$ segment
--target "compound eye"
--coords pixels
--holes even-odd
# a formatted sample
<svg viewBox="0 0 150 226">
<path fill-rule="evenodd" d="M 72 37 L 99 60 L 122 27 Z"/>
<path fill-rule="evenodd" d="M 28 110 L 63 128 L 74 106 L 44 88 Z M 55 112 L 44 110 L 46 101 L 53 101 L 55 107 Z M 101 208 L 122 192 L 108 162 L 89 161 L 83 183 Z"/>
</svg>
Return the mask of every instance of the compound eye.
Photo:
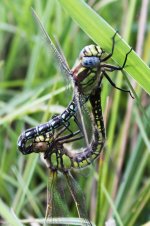
<svg viewBox="0 0 150 226">
<path fill-rule="evenodd" d="M 89 67 L 91 63 L 90 63 L 88 58 L 87 57 L 83 57 L 82 56 L 81 61 L 82 66 L 87 67 Z"/>
<path fill-rule="evenodd" d="M 90 68 L 98 67 L 100 64 L 100 59 L 97 57 L 92 56 L 90 57 L 82 57 L 82 61 L 81 62 L 82 66 L 87 67 L 92 67 Z"/>
</svg>

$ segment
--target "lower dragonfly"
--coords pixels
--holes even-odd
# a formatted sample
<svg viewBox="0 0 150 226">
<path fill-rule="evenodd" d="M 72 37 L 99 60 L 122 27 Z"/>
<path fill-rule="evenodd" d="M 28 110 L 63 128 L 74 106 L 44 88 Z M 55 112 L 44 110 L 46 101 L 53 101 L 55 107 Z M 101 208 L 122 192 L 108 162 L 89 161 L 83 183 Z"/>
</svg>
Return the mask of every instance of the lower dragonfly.
<svg viewBox="0 0 150 226">
<path fill-rule="evenodd" d="M 77 135 L 81 134 L 80 128 L 76 132 L 65 135 L 62 135 L 66 128 L 64 127 L 54 133 L 50 132 L 43 135 L 38 136 L 33 140 L 32 147 L 32 152 L 42 153 L 43 159 L 46 165 L 50 170 L 51 175 L 52 179 L 52 184 L 54 184 L 56 177 L 56 173 L 61 172 L 66 179 L 69 190 L 73 199 L 75 203 L 79 219 L 81 219 L 81 225 L 92 225 L 90 221 L 88 220 L 86 212 L 85 213 L 86 208 L 84 205 L 84 201 L 81 197 L 82 192 L 77 183 L 72 176 L 71 171 L 72 168 L 76 169 L 80 169 L 85 167 L 91 164 L 99 155 L 104 145 L 105 136 L 105 132 L 103 120 L 102 116 L 100 120 L 95 120 L 99 114 L 99 109 L 101 108 L 100 101 L 96 101 L 100 98 L 97 94 L 99 94 L 99 87 L 92 96 L 91 94 L 90 101 L 92 105 L 94 105 L 93 115 L 91 115 L 91 119 L 93 128 L 93 134 L 89 146 L 76 151 L 66 145 L 69 143 L 71 143 L 84 138 Z M 53 211 L 55 210 L 55 206 L 53 206 L 53 189 L 50 189 L 50 200 L 48 204 L 46 215 L 46 220 L 50 216 L 54 216 Z"/>
<path fill-rule="evenodd" d="M 36 152 L 38 153 L 40 152 L 45 154 L 43 156 L 46 161 L 49 168 L 53 171 L 60 171 L 65 173 L 72 168 L 76 169 L 79 168 L 83 168 L 89 165 L 99 156 L 101 151 L 103 148 L 105 141 L 105 131 L 103 118 L 101 108 L 101 104 L 99 95 L 100 93 L 100 87 L 94 93 L 94 94 L 90 96 L 90 102 L 92 106 L 93 111 L 91 117 L 91 125 L 93 130 L 90 144 L 87 147 L 83 148 L 79 151 L 75 152 L 64 147 L 64 144 L 70 143 L 84 138 L 82 134 L 80 123 L 79 120 L 77 125 L 79 130 L 70 133 L 66 135 L 60 136 L 66 131 L 66 127 L 64 126 L 56 133 L 53 131 L 35 137 L 32 141 L 32 145 L 30 145 L 30 153 Z M 81 135 L 76 137 L 79 133 Z M 71 129 L 68 130 L 71 131 Z"/>
<path fill-rule="evenodd" d="M 102 114 L 101 117 L 98 115 L 101 114 L 101 109 L 99 93 L 100 93 L 99 87 L 90 97 L 90 102 L 93 107 L 93 114 L 91 119 L 93 130 L 91 141 L 88 147 L 82 148 L 76 152 L 63 145 L 71 142 L 71 143 L 78 140 L 83 139 L 83 135 L 82 135 L 80 123 L 78 121 L 77 126 L 79 130 L 71 133 L 71 129 L 67 128 L 70 133 L 66 135 L 61 136 L 66 130 L 66 126 L 59 127 L 59 133 L 58 129 L 48 132 L 42 135 L 37 136 L 34 138 L 32 138 L 32 143 L 28 146 L 23 146 L 23 153 L 27 154 L 35 152 L 38 153 L 42 153 L 44 161 L 46 165 L 50 170 L 52 178 L 57 178 L 56 177 L 57 172 L 61 172 L 64 176 L 66 178 L 67 184 L 73 199 L 76 205 L 76 207 L 79 218 L 85 218 L 81 221 L 84 226 L 86 221 L 86 225 L 91 225 L 91 222 L 87 223 L 87 216 L 85 213 L 85 208 L 83 204 L 84 202 L 81 203 L 81 198 L 79 199 L 78 197 L 81 193 L 80 189 L 76 182 L 73 178 L 70 172 L 71 168 L 80 169 L 89 165 L 98 157 L 104 145 L 105 137 L 105 132 Z M 53 212 L 55 208 L 55 206 L 51 208 L 52 198 L 51 198 L 51 202 L 48 202 L 48 206 L 46 216 L 46 220 L 49 216 L 53 216 Z M 19 139 L 19 144 L 22 138 L 22 134 Z M 53 197 L 52 190 L 50 196 Z M 55 181 L 52 179 L 52 185 Z M 76 137 L 79 133 L 81 136 Z M 70 123 L 68 120 L 68 126 Z M 23 134 L 26 134 L 26 130 Z M 100 118 L 100 122 L 98 119 Z"/>
<path fill-rule="evenodd" d="M 35 19 L 43 35 L 45 41 L 54 53 L 56 58 L 59 63 L 62 70 L 68 78 L 73 79 L 74 91 L 74 96 L 73 100 L 65 111 L 60 115 L 55 117 L 49 121 L 34 128 L 29 129 L 21 134 L 18 140 L 18 149 L 24 154 L 29 154 L 33 152 L 44 152 L 44 158 L 48 166 L 53 172 L 60 171 L 65 175 L 69 175 L 65 173 L 70 171 L 71 168 L 80 168 L 85 167 L 93 162 L 100 154 L 103 148 L 105 141 L 105 131 L 100 100 L 100 96 L 102 80 L 105 77 L 115 88 L 128 93 L 132 96 L 129 90 L 125 90 L 116 86 L 106 72 L 112 72 L 116 70 L 123 70 L 126 64 L 127 58 L 132 49 L 126 54 L 122 67 L 111 65 L 104 62 L 113 56 L 115 39 L 117 32 L 113 35 L 112 49 L 111 53 L 106 55 L 106 52 L 101 48 L 99 46 L 93 45 L 86 46 L 81 52 L 78 60 L 74 68 L 70 71 L 66 60 L 60 49 L 57 49 L 48 35 L 35 12 L 32 10 Z M 81 139 L 85 135 L 83 122 L 79 123 L 76 119 L 75 115 L 77 111 L 80 111 L 80 107 L 85 104 L 89 99 L 90 101 L 94 118 L 94 124 L 91 119 L 91 124 L 93 124 L 93 136 L 89 145 L 79 153 L 75 154 L 64 146 L 65 143 L 73 142 L 78 139 Z M 73 132 L 69 129 L 70 124 L 69 120 L 73 117 L 80 130 Z M 54 133 L 61 127 L 63 131 L 67 130 L 71 133 L 66 136 L 60 137 L 61 133 L 58 133 L 56 137 L 54 137 Z M 67 177 L 68 185 L 71 184 L 68 176 Z M 83 134 L 77 138 L 75 137 L 79 133 Z M 73 186 L 70 186 L 71 191 L 75 190 Z M 81 216 L 79 208 L 78 211 L 78 215 Z"/>
</svg>

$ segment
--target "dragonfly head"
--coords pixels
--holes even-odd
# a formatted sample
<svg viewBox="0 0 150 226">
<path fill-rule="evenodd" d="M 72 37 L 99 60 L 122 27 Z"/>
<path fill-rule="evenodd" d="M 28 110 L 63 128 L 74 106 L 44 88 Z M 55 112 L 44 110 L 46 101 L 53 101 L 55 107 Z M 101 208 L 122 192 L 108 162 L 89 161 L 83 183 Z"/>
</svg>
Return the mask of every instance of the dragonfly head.
<svg viewBox="0 0 150 226">
<path fill-rule="evenodd" d="M 49 148 L 48 143 L 44 142 L 39 142 L 37 143 L 33 143 L 32 148 L 33 146 L 33 151 L 36 153 L 45 153 L 48 149 Z"/>
<path fill-rule="evenodd" d="M 53 139 L 53 134 L 49 132 L 50 133 L 48 133 L 44 135 L 40 135 L 36 137 L 35 138 L 32 144 L 33 150 L 33 152 L 39 153 L 43 153 L 41 152 L 45 153 L 49 148 L 49 146 L 52 142 L 54 138 Z"/>
<path fill-rule="evenodd" d="M 100 64 L 101 60 L 101 56 L 103 52 L 101 48 L 99 46 L 95 45 L 92 44 L 92 45 L 85 46 L 81 51 L 79 57 L 80 61 L 82 66 L 88 68 L 93 67 L 91 68 L 98 67 Z"/>
</svg>

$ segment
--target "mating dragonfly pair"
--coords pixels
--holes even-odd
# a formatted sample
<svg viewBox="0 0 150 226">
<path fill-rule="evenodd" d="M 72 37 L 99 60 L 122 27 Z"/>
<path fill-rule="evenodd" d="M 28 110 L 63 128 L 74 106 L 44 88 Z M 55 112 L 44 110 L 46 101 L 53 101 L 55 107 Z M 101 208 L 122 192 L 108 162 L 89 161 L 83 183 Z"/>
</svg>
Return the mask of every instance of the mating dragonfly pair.
<svg viewBox="0 0 150 226">
<path fill-rule="evenodd" d="M 128 55 L 132 49 L 126 54 L 125 59 L 121 67 L 108 64 L 106 62 L 113 55 L 115 44 L 115 39 L 117 32 L 114 35 L 112 39 L 112 50 L 110 54 L 107 54 L 103 49 L 96 45 L 91 45 L 84 47 L 80 53 L 79 58 L 74 68 L 71 71 L 66 60 L 60 49 L 61 48 L 56 48 L 40 21 L 34 10 L 32 10 L 35 20 L 43 35 L 45 41 L 53 52 L 64 74 L 73 81 L 73 88 L 74 92 L 73 99 L 66 109 L 59 115 L 54 116 L 52 119 L 45 123 L 29 129 L 23 132 L 18 139 L 18 149 L 25 155 L 35 152 L 38 153 L 42 153 L 45 163 L 54 175 L 58 171 L 62 172 L 67 179 L 67 182 L 73 198 L 74 199 L 79 217 L 83 217 L 80 210 L 80 206 L 75 195 L 75 189 L 69 180 L 70 171 L 72 168 L 79 169 L 87 166 L 92 163 L 95 159 L 99 157 L 105 142 L 105 130 L 102 112 L 101 101 L 101 85 L 104 77 L 109 81 L 112 86 L 122 91 L 127 92 L 131 95 L 130 91 L 122 89 L 116 86 L 106 72 L 112 72 L 116 70 L 121 70 L 125 67 Z M 88 138 L 82 115 L 81 110 L 84 109 L 89 101 L 91 107 L 90 122 L 92 130 L 92 134 L 90 140 Z M 73 151 L 68 144 L 79 140 L 85 140 L 86 145 L 77 151 Z M 73 120 L 76 125 L 77 129 L 71 129 L 71 120 Z M 47 217 L 50 216 L 48 212 Z M 78 114 L 81 117 L 77 117 Z"/>
</svg>

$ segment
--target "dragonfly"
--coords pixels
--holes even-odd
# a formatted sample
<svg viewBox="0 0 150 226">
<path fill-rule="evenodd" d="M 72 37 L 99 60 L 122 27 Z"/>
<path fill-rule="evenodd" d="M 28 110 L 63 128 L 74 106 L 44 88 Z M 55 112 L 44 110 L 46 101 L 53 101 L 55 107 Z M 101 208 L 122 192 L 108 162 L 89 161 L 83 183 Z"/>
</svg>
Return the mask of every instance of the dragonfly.
<svg viewBox="0 0 150 226">
<path fill-rule="evenodd" d="M 70 122 L 69 124 L 69 120 L 71 117 L 75 117 L 75 115 L 77 111 L 77 107 L 75 103 L 75 96 L 73 99 L 64 112 L 63 112 L 59 115 L 55 116 L 47 122 L 36 126 L 37 127 L 30 128 L 26 130 L 19 136 L 18 141 L 18 148 L 20 152 L 25 155 L 29 154 L 33 152 L 32 144 L 32 140 L 36 137 L 43 134 L 54 131 L 54 130 L 59 128 L 63 126 L 67 129 L 69 128 Z M 82 103 L 84 103 L 86 101 L 82 99 Z"/>
<path fill-rule="evenodd" d="M 101 112 L 101 105 L 99 99 L 99 95 L 98 97 L 100 87 L 94 94 L 90 96 L 90 102 L 94 110 L 91 116 L 91 122 L 93 128 L 92 137 L 90 143 L 87 147 L 81 149 L 76 152 L 65 147 L 64 148 L 64 144 L 71 143 L 84 138 L 80 130 L 79 121 L 77 126 L 79 126 L 77 131 L 70 133 L 66 135 L 62 134 L 66 131 L 66 127 L 64 125 L 61 129 L 49 132 L 42 135 L 36 136 L 32 141 L 32 146 L 30 146 L 30 153 L 44 153 L 43 157 L 45 159 L 48 166 L 52 171 L 59 171 L 64 173 L 69 171 L 72 168 L 77 169 L 85 167 L 89 165 L 99 156 L 101 151 L 103 148 L 105 141 L 105 131 L 103 118 L 101 117 L 99 122 L 99 115 Z"/>
<path fill-rule="evenodd" d="M 103 49 L 96 45 L 91 45 L 84 47 L 80 53 L 78 60 L 74 68 L 71 71 L 65 58 L 60 49 L 58 50 L 47 33 L 35 11 L 32 8 L 32 12 L 35 20 L 38 25 L 43 36 L 45 42 L 54 54 L 60 66 L 66 77 L 73 80 L 74 88 L 74 95 L 73 99 L 63 113 L 55 117 L 49 121 L 45 123 L 29 129 L 23 132 L 20 136 L 18 140 L 18 148 L 24 155 L 32 153 L 32 139 L 38 136 L 43 134 L 54 130 L 64 125 L 65 125 L 66 129 L 69 127 L 69 120 L 71 117 L 75 117 L 76 112 L 80 110 L 81 108 L 95 91 L 97 88 L 101 87 L 102 81 L 104 77 L 109 81 L 112 86 L 121 91 L 129 93 L 132 98 L 134 98 L 131 93 L 130 90 L 126 90 L 118 87 L 115 84 L 110 78 L 106 72 L 112 72 L 116 70 L 121 71 L 123 70 L 126 64 L 127 58 L 132 50 L 132 47 L 126 55 L 122 66 L 116 66 L 105 63 L 108 59 L 112 57 L 114 51 L 116 32 L 112 38 L 112 48 L 111 53 L 106 56 L 105 57 L 106 53 Z M 26 146 L 26 142 L 28 144 L 31 139 L 31 145 Z M 102 112 L 98 117 L 102 118 Z M 86 135 L 86 133 L 83 134 Z"/>
<path fill-rule="evenodd" d="M 92 123 L 93 127 L 93 135 L 91 139 L 90 145 L 88 147 L 82 148 L 76 152 L 71 148 L 67 146 L 67 144 L 84 138 L 81 136 L 75 137 L 80 133 L 80 129 L 73 134 L 63 135 L 64 130 L 65 132 L 65 127 L 58 131 L 55 129 L 55 133 L 51 132 L 38 136 L 34 139 L 32 144 L 33 152 L 38 153 L 42 153 L 43 160 L 50 171 L 51 179 L 52 177 L 52 182 L 50 187 L 53 187 L 56 179 L 56 174 L 59 172 L 63 174 L 66 179 L 67 184 L 72 197 L 76 206 L 77 211 L 78 215 L 81 220 L 81 225 L 88 225 L 92 225 L 90 221 L 87 219 L 87 215 L 85 211 L 86 207 L 84 205 L 83 199 L 81 195 L 82 193 L 80 188 L 75 180 L 72 176 L 71 171 L 72 168 L 77 169 L 85 168 L 95 160 L 99 155 L 100 150 L 102 150 L 104 144 L 103 135 L 105 136 L 105 131 L 104 126 L 102 120 L 101 136 L 99 136 L 100 132 L 99 133 L 99 128 L 95 124 L 96 122 L 93 111 L 93 119 Z M 55 207 L 53 207 L 53 194 L 52 196 L 53 189 L 50 189 L 51 193 L 50 200 L 48 203 L 46 214 L 46 220 L 49 216 L 53 216 L 52 212 L 54 211 Z M 99 109 L 99 103 L 95 98 L 95 94 L 89 98 L 96 107 L 94 112 L 98 112 L 95 110 Z M 96 91 L 99 93 L 99 90 Z M 96 103 L 93 102 L 96 101 Z"/>
<path fill-rule="evenodd" d="M 79 56 L 78 62 L 71 71 L 64 56 L 55 46 L 40 21 L 34 10 L 32 10 L 35 20 L 43 35 L 45 41 L 53 52 L 62 70 L 68 78 L 72 79 L 74 87 L 74 96 L 72 101 L 63 113 L 54 117 L 46 123 L 39 125 L 38 126 L 27 130 L 21 134 L 18 140 L 18 149 L 25 155 L 35 152 L 44 153 L 44 158 L 48 167 L 50 168 L 52 172 L 61 171 L 67 178 L 68 184 L 74 200 L 77 203 L 74 193 L 74 188 L 70 182 L 69 173 L 71 168 L 80 168 L 85 167 L 93 162 L 100 154 L 104 146 L 105 140 L 105 132 L 101 104 L 101 98 L 100 98 L 102 79 L 105 77 L 110 83 L 114 87 L 124 92 L 128 92 L 132 96 L 131 91 L 117 87 L 110 78 L 106 72 L 112 72 L 116 70 L 123 70 L 126 64 L 127 58 L 132 49 L 126 54 L 122 67 L 111 65 L 106 63 L 107 60 L 112 57 L 114 51 L 116 32 L 112 39 L 112 52 L 106 56 L 106 53 L 103 49 L 96 45 L 91 45 L 84 47 Z M 63 145 L 66 143 L 73 142 L 79 139 L 83 138 L 83 136 L 76 138 L 76 135 L 80 133 L 85 134 L 83 123 L 79 123 L 75 116 L 77 111 L 81 112 L 81 107 L 89 100 L 91 105 L 94 119 L 94 123 L 91 119 L 91 124 L 93 124 L 93 136 L 90 143 L 85 149 L 76 153 L 71 152 Z M 73 117 L 80 130 L 78 131 L 72 132 L 70 128 L 70 119 Z M 70 134 L 60 137 L 61 133 L 59 132 L 55 138 L 54 134 L 60 127 L 64 131 L 69 130 Z M 82 206 L 77 204 L 78 215 L 81 215 L 78 206 Z"/>
</svg>

